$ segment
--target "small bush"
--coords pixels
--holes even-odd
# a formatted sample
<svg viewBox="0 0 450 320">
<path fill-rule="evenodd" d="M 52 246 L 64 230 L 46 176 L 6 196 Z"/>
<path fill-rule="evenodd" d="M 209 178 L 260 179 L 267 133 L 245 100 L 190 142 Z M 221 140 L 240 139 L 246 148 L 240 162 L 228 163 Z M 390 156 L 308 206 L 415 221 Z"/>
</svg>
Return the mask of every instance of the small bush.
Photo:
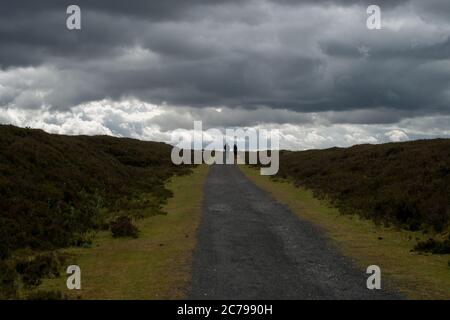
<svg viewBox="0 0 450 320">
<path fill-rule="evenodd" d="M 117 220 L 111 223 L 111 229 L 113 237 L 117 238 L 118 237 L 130 237 L 137 238 L 138 236 L 138 228 L 134 225 L 132 223 L 130 218 L 125 216 L 124 216 L 117 218 Z"/>
<path fill-rule="evenodd" d="M 16 271 L 9 265 L 5 261 L 0 261 L 0 298 L 5 299 L 14 298 L 16 295 L 18 287 L 18 276 Z"/>
<path fill-rule="evenodd" d="M 62 260 L 59 256 L 54 253 L 40 255 L 31 260 L 22 260 L 17 262 L 16 266 L 16 270 L 22 277 L 23 284 L 27 287 L 33 287 L 37 286 L 41 283 L 41 279 L 47 277 L 59 277 Z"/>
<path fill-rule="evenodd" d="M 111 226 L 107 223 L 103 223 L 99 226 L 99 230 L 104 231 L 108 231 L 110 227 Z"/>
<path fill-rule="evenodd" d="M 450 239 L 449 239 L 442 241 L 437 240 L 433 239 L 428 239 L 430 240 L 418 242 L 416 246 L 415 246 L 413 250 L 416 251 L 423 252 L 427 252 L 435 254 L 450 254 Z"/>
<path fill-rule="evenodd" d="M 53 291 L 39 290 L 37 291 L 32 293 L 27 296 L 27 300 L 67 300 L 67 297 L 59 291 Z"/>
</svg>

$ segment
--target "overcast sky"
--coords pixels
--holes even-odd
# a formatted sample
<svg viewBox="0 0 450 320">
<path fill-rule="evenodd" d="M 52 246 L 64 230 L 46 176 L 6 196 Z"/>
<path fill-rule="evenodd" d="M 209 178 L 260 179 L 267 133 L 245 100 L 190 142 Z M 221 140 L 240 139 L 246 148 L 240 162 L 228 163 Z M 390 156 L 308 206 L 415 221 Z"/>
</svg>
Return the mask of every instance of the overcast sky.
<svg viewBox="0 0 450 320">
<path fill-rule="evenodd" d="M 205 128 L 215 127 L 280 128 L 282 147 L 294 149 L 318 148 L 450 136 L 450 0 L 366 0 L 318 1 L 270 0 L 164 0 L 158 1 L 67 0 L 0 1 L 0 123 L 41 128 L 53 133 L 76 134 L 106 134 L 169 142 L 192 129 L 194 120 L 202 120 Z M 82 9 L 82 31 L 69 31 L 66 27 L 66 7 L 77 3 Z M 382 11 L 382 30 L 369 30 L 366 26 L 368 4 L 378 4 Z"/>
</svg>

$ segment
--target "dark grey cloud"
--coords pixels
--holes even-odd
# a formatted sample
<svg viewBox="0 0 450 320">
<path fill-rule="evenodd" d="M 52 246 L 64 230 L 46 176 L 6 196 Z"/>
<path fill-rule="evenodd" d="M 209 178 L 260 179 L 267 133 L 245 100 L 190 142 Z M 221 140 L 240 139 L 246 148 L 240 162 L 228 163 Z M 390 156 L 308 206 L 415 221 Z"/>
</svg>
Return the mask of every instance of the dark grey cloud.
<svg viewBox="0 0 450 320">
<path fill-rule="evenodd" d="M 116 100 L 131 97 L 154 103 L 196 108 L 223 107 L 252 110 L 263 108 L 301 112 L 346 112 L 330 118 L 336 121 L 355 123 L 393 123 L 409 115 L 450 114 L 450 22 L 444 18 L 450 16 L 450 6 L 448 0 L 421 0 L 373 1 L 360 0 L 336 1 L 329 0 L 319 1 L 271 0 L 265 1 L 211 0 L 119 1 L 96 0 L 26 1 L 0 2 L 0 106 L 39 110 L 44 105 L 54 110 L 68 110 L 76 105 L 106 98 Z M 76 2 L 82 9 L 82 29 L 79 33 L 65 29 L 65 7 Z M 366 6 L 376 3 L 382 7 L 383 31 L 369 31 L 365 26 Z"/>
</svg>

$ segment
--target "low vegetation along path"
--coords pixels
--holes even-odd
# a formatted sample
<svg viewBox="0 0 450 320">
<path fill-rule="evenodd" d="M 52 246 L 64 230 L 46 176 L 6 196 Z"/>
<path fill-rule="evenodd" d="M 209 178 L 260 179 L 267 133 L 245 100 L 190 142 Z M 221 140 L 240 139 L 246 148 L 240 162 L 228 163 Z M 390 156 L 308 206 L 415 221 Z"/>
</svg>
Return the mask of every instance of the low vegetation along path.
<svg viewBox="0 0 450 320">
<path fill-rule="evenodd" d="M 211 167 L 204 188 L 204 199 L 203 216 L 198 235 L 198 243 L 194 254 L 192 286 L 190 295 L 191 299 L 386 299 L 399 297 L 381 290 L 368 290 L 366 286 L 367 275 L 364 270 L 359 270 L 330 244 L 325 235 L 308 222 L 300 220 L 283 205 L 277 202 L 267 193 L 256 186 L 235 165 L 216 165 Z"/>
</svg>

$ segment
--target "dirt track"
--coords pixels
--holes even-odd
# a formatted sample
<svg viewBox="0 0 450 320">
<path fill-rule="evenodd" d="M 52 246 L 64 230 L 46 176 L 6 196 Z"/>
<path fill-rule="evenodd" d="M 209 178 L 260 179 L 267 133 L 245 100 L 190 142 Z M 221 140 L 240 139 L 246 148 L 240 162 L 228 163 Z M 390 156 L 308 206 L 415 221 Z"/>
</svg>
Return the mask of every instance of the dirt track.
<svg viewBox="0 0 450 320">
<path fill-rule="evenodd" d="M 194 268 L 190 298 L 195 299 L 392 299 L 400 296 L 380 290 L 367 290 L 366 285 L 366 277 L 365 270 L 359 270 L 333 247 L 323 233 L 307 221 L 301 221 L 283 205 L 275 201 L 271 196 L 254 185 L 235 165 L 216 165 L 211 167 L 204 189 L 203 217 L 198 236 L 198 243 L 194 256 Z"/>
</svg>

